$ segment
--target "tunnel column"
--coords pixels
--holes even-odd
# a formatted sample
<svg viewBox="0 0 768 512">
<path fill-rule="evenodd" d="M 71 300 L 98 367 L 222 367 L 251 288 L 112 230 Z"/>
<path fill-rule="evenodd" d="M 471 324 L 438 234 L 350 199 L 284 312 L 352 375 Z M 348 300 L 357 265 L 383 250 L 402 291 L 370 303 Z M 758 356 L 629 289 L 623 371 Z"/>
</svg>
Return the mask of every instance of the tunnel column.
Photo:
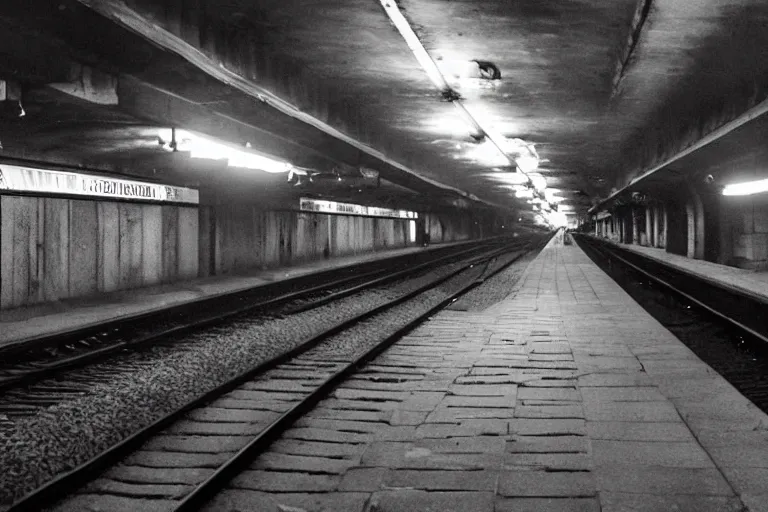
<svg viewBox="0 0 768 512">
<path fill-rule="evenodd" d="M 645 207 L 645 224 L 646 242 L 644 245 L 651 247 L 654 245 L 655 238 L 652 227 L 652 222 L 654 221 L 653 212 L 653 208 L 650 204 Z"/>
</svg>

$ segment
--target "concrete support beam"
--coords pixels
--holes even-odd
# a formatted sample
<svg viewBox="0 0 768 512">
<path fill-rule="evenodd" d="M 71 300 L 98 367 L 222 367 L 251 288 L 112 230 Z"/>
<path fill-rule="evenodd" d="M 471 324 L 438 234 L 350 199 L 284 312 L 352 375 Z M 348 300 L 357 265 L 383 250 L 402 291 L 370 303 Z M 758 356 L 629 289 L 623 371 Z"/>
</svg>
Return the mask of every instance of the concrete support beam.
<svg viewBox="0 0 768 512">
<path fill-rule="evenodd" d="M 324 155 L 295 141 L 287 139 L 261 128 L 224 115 L 203 105 L 196 104 L 145 82 L 130 77 L 122 76 L 118 86 L 119 105 L 122 109 L 138 117 L 147 119 L 161 126 L 171 127 L 178 126 L 233 142 L 240 141 L 249 142 L 255 147 L 270 148 L 270 153 L 279 158 L 283 158 L 299 166 L 309 166 L 323 160 L 331 167 L 335 162 Z"/>
<path fill-rule="evenodd" d="M 653 246 L 653 242 L 654 242 L 652 226 L 653 214 L 651 206 L 645 206 L 645 227 L 646 241 L 645 246 Z"/>
<path fill-rule="evenodd" d="M 63 83 L 52 83 L 47 86 L 64 93 L 89 102 L 104 105 L 117 105 L 119 101 L 118 98 L 118 77 L 81 64 L 73 64 L 71 71 L 70 76 L 68 81 Z"/>
<path fill-rule="evenodd" d="M 0 80 L 0 116 L 5 119 L 17 118 L 25 115 L 22 103 L 22 91 L 21 84 L 12 80 Z"/>
<path fill-rule="evenodd" d="M 686 256 L 689 258 L 695 258 L 696 250 L 696 221 L 695 208 L 692 201 L 687 201 L 685 210 L 686 214 L 687 244 L 687 251 Z"/>
<path fill-rule="evenodd" d="M 640 243 L 638 210 L 635 206 L 630 208 L 631 213 L 632 231 L 631 243 L 637 245 Z"/>
</svg>

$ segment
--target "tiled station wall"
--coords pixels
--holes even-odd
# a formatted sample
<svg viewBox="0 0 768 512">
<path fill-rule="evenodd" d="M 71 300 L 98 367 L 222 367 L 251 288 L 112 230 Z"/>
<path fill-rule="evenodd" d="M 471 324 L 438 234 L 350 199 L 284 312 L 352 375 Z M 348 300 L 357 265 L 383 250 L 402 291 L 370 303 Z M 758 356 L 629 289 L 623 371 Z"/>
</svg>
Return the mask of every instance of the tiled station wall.
<svg viewBox="0 0 768 512">
<path fill-rule="evenodd" d="M 0 310 L 8 308 L 176 281 L 197 277 L 198 272 L 198 212 L 196 207 L 69 199 L 2 195 L 0 199 Z"/>
</svg>

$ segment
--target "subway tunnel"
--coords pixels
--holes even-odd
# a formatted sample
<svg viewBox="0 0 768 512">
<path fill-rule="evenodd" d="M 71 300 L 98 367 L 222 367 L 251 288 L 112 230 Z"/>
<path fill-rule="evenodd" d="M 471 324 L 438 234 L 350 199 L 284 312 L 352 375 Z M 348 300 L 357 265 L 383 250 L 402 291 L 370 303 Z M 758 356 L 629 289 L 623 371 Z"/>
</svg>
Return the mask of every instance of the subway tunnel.
<svg viewBox="0 0 768 512">
<path fill-rule="evenodd" d="M 0 443 L 9 479 L 0 483 L 0 510 L 118 510 L 462 510 L 471 511 L 768 510 L 768 416 L 765 307 L 768 299 L 768 4 L 757 0 L 485 0 L 5 0 L 0 7 Z M 354 317 L 389 340 L 341 370 L 335 366 L 361 349 L 338 339 Z M 295 412 L 277 406 L 325 371 L 334 377 Z M 245 450 L 244 425 L 260 425 L 249 463 L 223 464 L 220 454 Z M 333 346 L 314 358 L 294 352 L 308 339 Z M 56 437 L 51 418 L 79 425 Z M 128 423 L 91 418 L 108 409 Z M 193 440 L 182 448 L 167 439 L 181 433 Z M 72 448 L 80 428 L 88 447 Z M 89 480 L 75 470 L 93 463 Z"/>
</svg>

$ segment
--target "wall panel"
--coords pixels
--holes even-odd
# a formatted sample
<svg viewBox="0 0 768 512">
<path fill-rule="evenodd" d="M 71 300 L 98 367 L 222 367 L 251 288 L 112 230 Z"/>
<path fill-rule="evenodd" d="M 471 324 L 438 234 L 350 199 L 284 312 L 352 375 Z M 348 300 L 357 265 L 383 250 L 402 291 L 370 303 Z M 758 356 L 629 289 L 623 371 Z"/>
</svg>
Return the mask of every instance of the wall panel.
<svg viewBox="0 0 768 512">
<path fill-rule="evenodd" d="M 120 203 L 118 207 L 119 211 L 119 265 L 120 289 L 126 289 L 141 286 L 143 282 L 142 252 L 143 248 L 142 236 L 143 232 L 143 225 L 142 206 L 128 203 Z"/>
<path fill-rule="evenodd" d="M 44 205 L 44 216 L 43 223 L 44 229 L 39 232 L 45 236 L 37 236 L 43 251 L 42 257 L 37 257 L 43 261 L 42 270 L 37 274 L 42 284 L 43 295 L 40 299 L 46 301 L 52 301 L 67 297 L 69 292 L 69 200 L 63 199 L 46 198 L 40 200 Z"/>
<path fill-rule="evenodd" d="M 15 220 L 13 209 L 13 197 L 7 196 L 0 196 L 0 308 L 12 307 L 13 303 L 14 290 L 13 283 L 14 264 L 13 259 L 14 251 L 13 236 L 14 238 Z"/>
<path fill-rule="evenodd" d="M 197 237 L 198 249 L 198 275 L 201 277 L 206 277 L 214 273 L 216 268 L 215 258 L 216 248 L 216 237 L 215 233 L 216 225 L 214 218 L 215 211 L 213 207 L 209 206 L 201 206 L 198 210 L 198 216 L 199 236 Z M 191 246 L 191 242 L 187 242 L 187 235 L 181 236 L 180 234 L 181 245 L 187 249 Z M 182 250 L 183 254 L 188 254 L 187 250 Z M 189 223 L 188 219 L 185 223 Z"/>
<path fill-rule="evenodd" d="M 162 248 L 161 252 L 162 262 L 162 283 L 169 283 L 176 280 L 179 272 L 179 254 L 178 250 L 179 242 L 179 208 L 164 206 L 162 209 Z"/>
<path fill-rule="evenodd" d="M 69 237 L 69 266 L 70 282 L 69 297 L 92 295 L 98 291 L 97 281 L 98 277 L 99 250 L 98 237 L 97 203 L 93 201 L 72 200 L 70 204 Z"/>
<path fill-rule="evenodd" d="M 97 206 L 98 212 L 98 245 L 100 249 L 100 260 L 98 268 L 98 291 L 107 292 L 114 291 L 120 289 L 120 215 L 117 203 L 99 202 Z"/>
<path fill-rule="evenodd" d="M 183 280 L 195 278 L 198 274 L 198 266 L 200 249 L 198 244 L 199 220 L 197 208 L 191 207 L 173 207 L 172 210 L 176 210 L 178 222 L 176 247 L 177 263 L 177 268 L 174 280 Z"/>
<path fill-rule="evenodd" d="M 146 205 L 141 208 L 142 224 L 142 259 L 141 285 L 144 286 L 158 284 L 162 281 L 164 256 L 163 253 L 163 227 L 162 206 L 158 205 Z"/>
<path fill-rule="evenodd" d="M 4 309 L 149 285 L 196 277 L 198 270 L 198 208 L 83 200 L 2 195 L 0 199 L 0 308 Z"/>
</svg>

